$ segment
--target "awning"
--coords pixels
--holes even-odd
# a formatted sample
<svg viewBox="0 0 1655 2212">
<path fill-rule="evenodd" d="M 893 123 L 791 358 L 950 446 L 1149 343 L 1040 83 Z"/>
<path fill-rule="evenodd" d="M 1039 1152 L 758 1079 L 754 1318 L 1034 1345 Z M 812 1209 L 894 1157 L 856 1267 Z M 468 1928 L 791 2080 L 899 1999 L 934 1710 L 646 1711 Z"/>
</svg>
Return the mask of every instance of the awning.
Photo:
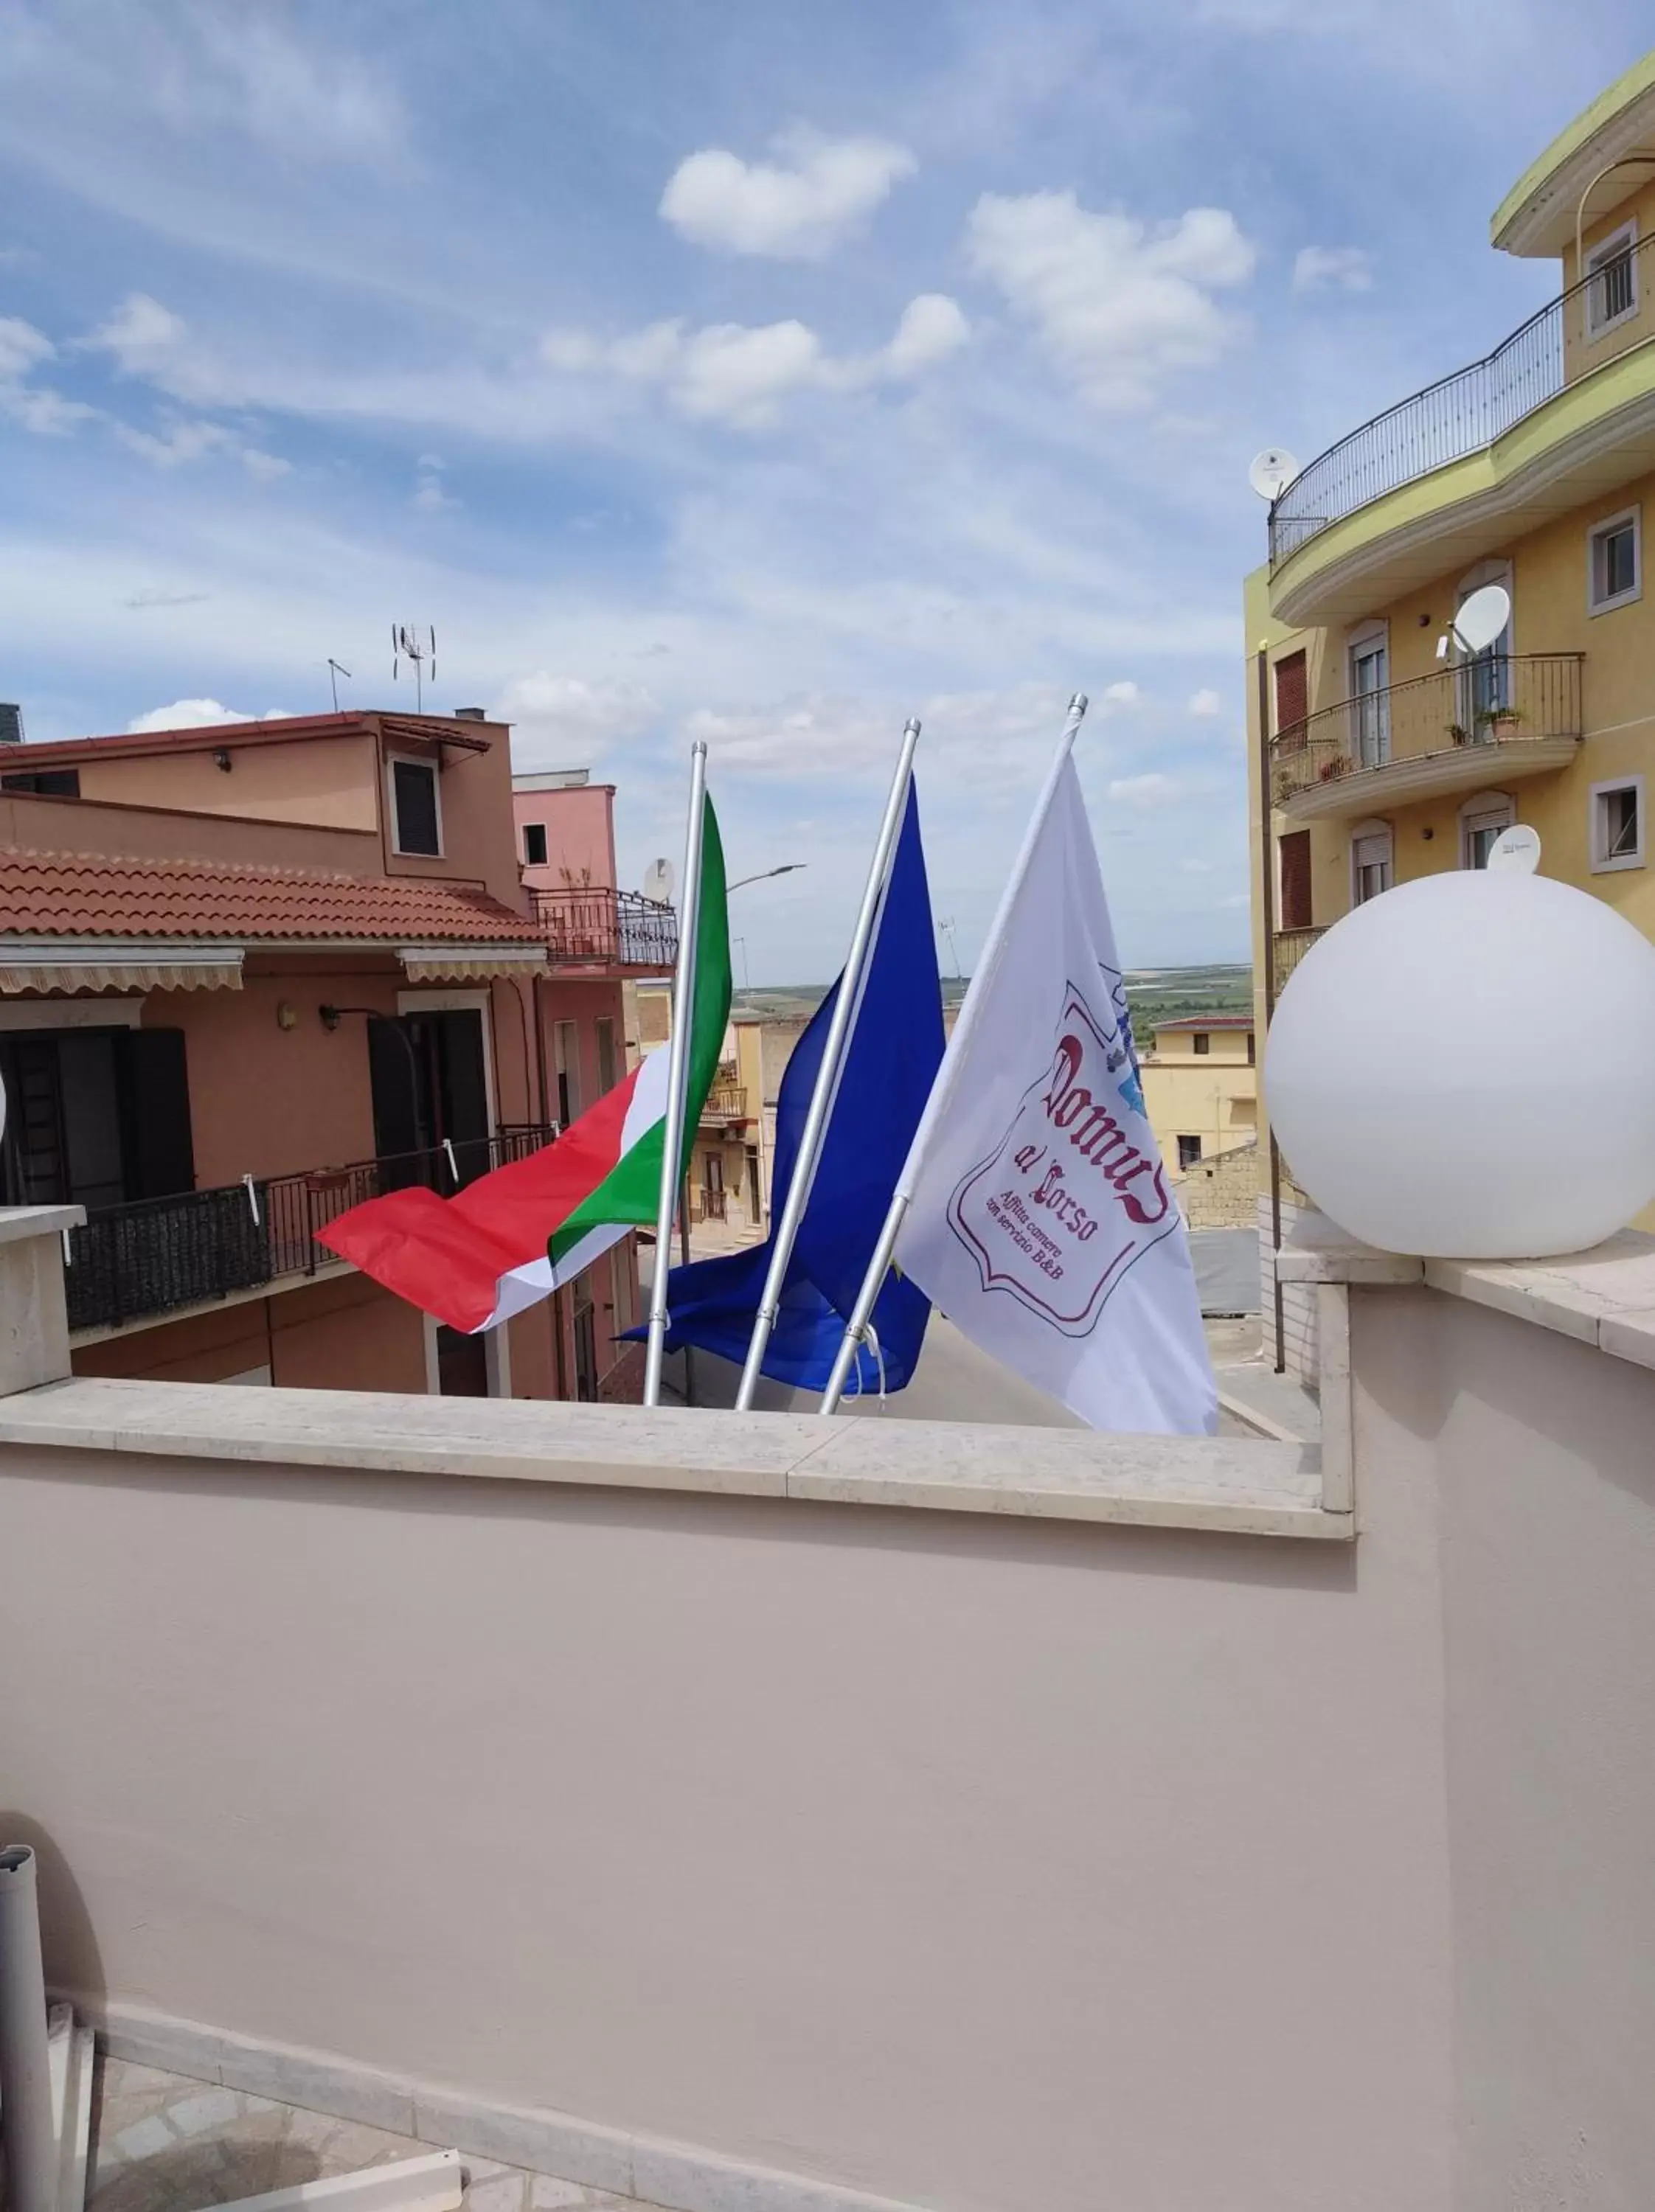
<svg viewBox="0 0 1655 2212">
<path fill-rule="evenodd" d="M 0 936 L 0 994 L 34 992 L 93 993 L 241 988 L 243 950 L 240 945 L 204 945 L 133 939 L 60 939 Z"/>
<path fill-rule="evenodd" d="M 546 972 L 547 956 L 545 944 L 506 944 L 409 946 L 401 949 L 399 956 L 410 981 L 426 982 L 485 981 L 498 976 L 532 975 Z"/>
</svg>

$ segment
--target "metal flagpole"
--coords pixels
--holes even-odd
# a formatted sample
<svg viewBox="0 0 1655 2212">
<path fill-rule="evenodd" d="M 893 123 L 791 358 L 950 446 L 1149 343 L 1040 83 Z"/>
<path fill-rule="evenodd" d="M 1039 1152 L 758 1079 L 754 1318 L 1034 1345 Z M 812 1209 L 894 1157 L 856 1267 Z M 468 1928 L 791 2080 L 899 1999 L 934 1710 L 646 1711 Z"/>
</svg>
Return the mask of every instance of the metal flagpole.
<svg viewBox="0 0 1655 2212">
<path fill-rule="evenodd" d="M 890 1267 L 923 1155 L 936 1122 L 952 1092 L 958 1066 L 998 961 L 1000 946 L 1030 866 L 1035 845 L 1073 748 L 1088 703 L 1086 695 L 1078 692 L 1071 698 L 1062 734 L 1007 883 L 938 1073 L 917 1127 L 818 1412 L 831 1416 L 837 1409 Z"/>
<path fill-rule="evenodd" d="M 863 985 L 905 809 L 914 755 L 922 728 L 919 720 L 911 718 L 905 725 L 898 757 L 800 1140 L 800 1150 L 782 1219 L 776 1234 L 735 1403 L 736 1410 L 751 1410 L 797 1234 L 810 1196 L 852 1030 L 859 1011 Z"/>
<path fill-rule="evenodd" d="M 654 1277 L 652 1280 L 643 1401 L 646 1407 L 659 1406 L 667 1315 L 673 1214 L 680 1182 L 699 919 L 707 752 L 706 742 L 697 740 L 691 749 L 691 781 L 685 854 L 684 896 L 669 1042 L 668 1099 L 665 1127 Z"/>
</svg>

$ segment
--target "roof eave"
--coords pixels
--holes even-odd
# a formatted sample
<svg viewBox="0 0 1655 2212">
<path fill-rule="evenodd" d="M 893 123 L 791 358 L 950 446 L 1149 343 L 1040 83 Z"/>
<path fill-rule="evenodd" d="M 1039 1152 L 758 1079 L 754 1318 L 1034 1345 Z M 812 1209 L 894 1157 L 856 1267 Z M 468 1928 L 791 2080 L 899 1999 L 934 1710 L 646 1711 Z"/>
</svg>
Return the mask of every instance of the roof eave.
<svg viewBox="0 0 1655 2212">
<path fill-rule="evenodd" d="M 1497 249 L 1524 258 L 1558 257 L 1573 240 L 1580 195 L 1604 167 L 1637 149 L 1655 147 L 1655 50 L 1652 50 L 1581 112 L 1524 172 L 1490 220 L 1491 241 Z"/>
</svg>

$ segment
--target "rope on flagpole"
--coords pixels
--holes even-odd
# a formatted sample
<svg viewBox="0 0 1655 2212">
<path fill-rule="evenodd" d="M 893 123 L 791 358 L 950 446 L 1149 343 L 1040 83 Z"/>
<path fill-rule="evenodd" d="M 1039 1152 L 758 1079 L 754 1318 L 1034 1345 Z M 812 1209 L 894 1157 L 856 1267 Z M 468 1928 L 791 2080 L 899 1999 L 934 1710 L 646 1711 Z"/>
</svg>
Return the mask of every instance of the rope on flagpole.
<svg viewBox="0 0 1655 2212">
<path fill-rule="evenodd" d="M 735 1403 L 736 1411 L 751 1410 L 763 1370 L 764 1359 L 779 1310 L 786 1275 L 820 1160 L 828 1125 L 857 1017 L 905 811 L 914 756 L 922 728 L 918 719 L 910 719 L 904 726 L 901 746 L 809 1107 L 783 1212 L 775 1238 Z"/>
<path fill-rule="evenodd" d="M 684 898 L 680 922 L 680 939 L 672 999 L 668 1072 L 668 1100 L 663 1131 L 662 1164 L 648 1323 L 643 1405 L 659 1406 L 667 1321 L 672 1232 L 682 1164 L 700 908 L 707 756 L 707 743 L 699 740 L 692 746 L 691 791 L 685 853 Z"/>
<path fill-rule="evenodd" d="M 1037 839 L 1071 753 L 1088 703 L 1085 694 L 1076 692 L 1069 702 L 1064 726 L 995 916 L 907 1157 L 818 1411 L 829 1416 L 837 1410 L 852 1366 L 867 1336 L 878 1295 L 883 1287 L 927 1146 L 940 1115 L 952 1097 L 959 1066 L 999 961 L 1010 918 L 1031 865 Z"/>
</svg>

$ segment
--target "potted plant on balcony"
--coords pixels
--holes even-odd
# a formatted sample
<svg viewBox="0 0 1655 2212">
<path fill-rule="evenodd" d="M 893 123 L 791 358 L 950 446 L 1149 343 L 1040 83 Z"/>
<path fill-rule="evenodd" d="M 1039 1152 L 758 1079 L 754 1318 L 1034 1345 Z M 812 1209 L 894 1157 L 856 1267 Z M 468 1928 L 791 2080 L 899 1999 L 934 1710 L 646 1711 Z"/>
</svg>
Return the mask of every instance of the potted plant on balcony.
<svg viewBox="0 0 1655 2212">
<path fill-rule="evenodd" d="M 1463 746 L 1470 742 L 1469 733 L 1463 725 L 1457 721 L 1449 725 L 1449 734 L 1452 744 L 1457 746 Z"/>
<path fill-rule="evenodd" d="M 1479 732 L 1483 741 L 1502 742 L 1516 738 L 1522 718 L 1519 710 L 1507 703 L 1494 703 L 1479 710 L 1476 718 Z"/>
<path fill-rule="evenodd" d="M 1318 773 L 1319 780 L 1323 782 L 1332 781 L 1345 775 L 1352 766 L 1349 757 L 1344 754 L 1337 753 L 1330 757 L 1321 764 Z"/>
</svg>

